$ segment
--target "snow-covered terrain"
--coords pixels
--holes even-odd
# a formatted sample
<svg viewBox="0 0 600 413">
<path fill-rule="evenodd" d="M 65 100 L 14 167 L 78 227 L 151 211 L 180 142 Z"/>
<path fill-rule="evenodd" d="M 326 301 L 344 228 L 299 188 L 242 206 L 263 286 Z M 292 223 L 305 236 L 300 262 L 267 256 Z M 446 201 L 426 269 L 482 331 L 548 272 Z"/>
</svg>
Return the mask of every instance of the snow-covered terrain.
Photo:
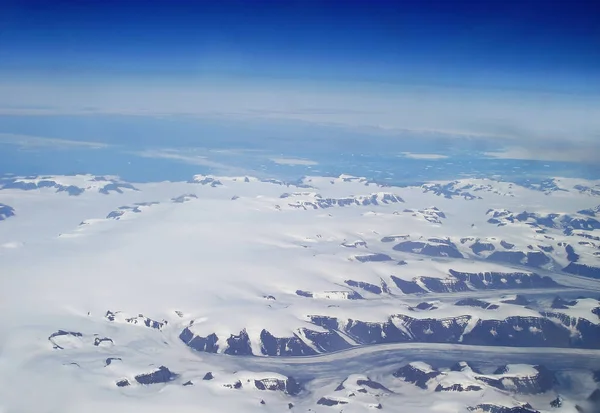
<svg viewBox="0 0 600 413">
<path fill-rule="evenodd" d="M 127 183 L 116 177 L 78 176 L 3 178 L 0 187 L 0 412 L 158 411 L 331 412 L 399 411 L 422 412 L 552 412 L 596 411 L 588 397 L 596 390 L 600 367 L 600 227 L 598 182 L 557 178 L 538 185 L 470 179 L 403 187 L 384 186 L 359 177 L 307 177 L 295 182 L 238 177 L 196 175 L 189 182 Z"/>
</svg>

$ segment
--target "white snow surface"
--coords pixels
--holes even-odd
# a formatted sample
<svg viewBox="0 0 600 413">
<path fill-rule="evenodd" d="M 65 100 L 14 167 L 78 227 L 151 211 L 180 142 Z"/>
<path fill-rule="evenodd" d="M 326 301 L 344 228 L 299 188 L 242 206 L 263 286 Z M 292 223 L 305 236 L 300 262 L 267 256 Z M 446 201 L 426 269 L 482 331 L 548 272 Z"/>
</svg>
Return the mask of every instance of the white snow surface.
<svg viewBox="0 0 600 413">
<path fill-rule="evenodd" d="M 14 207 L 18 214 L 0 224 L 0 411 L 17 412 L 224 411 L 288 412 L 288 403 L 295 403 L 294 411 L 337 411 L 321 406 L 314 410 L 316 400 L 327 392 L 334 381 L 310 383 L 304 395 L 293 398 L 277 391 L 227 389 L 221 384 L 260 378 L 286 378 L 275 372 L 236 371 L 230 356 L 193 353 L 177 336 L 193 320 L 191 330 L 202 337 L 214 332 L 222 340 L 246 328 L 255 354 L 262 328 L 279 337 L 290 337 L 302 328 L 325 332 L 306 318 L 315 314 L 380 322 L 397 313 L 416 318 L 444 318 L 468 314 L 480 319 L 502 319 L 516 315 L 540 315 L 536 310 L 499 302 L 509 291 L 430 294 L 426 297 L 404 295 L 391 280 L 390 275 L 409 281 L 416 277 L 448 278 L 450 269 L 471 272 L 538 272 L 486 261 L 459 242 L 462 237 L 503 240 L 526 252 L 529 244 L 549 243 L 558 251 L 557 242 L 570 241 L 580 253 L 577 243 L 559 230 L 547 230 L 552 239 L 517 226 L 488 225 L 486 211 L 492 208 L 514 211 L 573 213 L 597 205 L 597 199 L 587 191 L 572 190 L 575 185 L 597 186 L 599 182 L 562 179 L 556 181 L 569 190 L 545 193 L 504 182 L 472 179 L 459 180 L 460 187 L 474 185 L 482 199 L 445 198 L 417 187 L 384 188 L 361 177 L 308 177 L 301 180 L 302 187 L 248 177 L 209 177 L 222 185 L 198 184 L 207 176 L 195 176 L 191 182 L 135 183 L 136 189 L 106 196 L 96 190 L 106 184 L 90 175 L 17 178 L 32 183 L 50 179 L 64 186 L 74 185 L 86 189 L 79 196 L 69 196 L 50 190 L 0 189 L 0 202 Z M 482 402 L 466 395 L 435 394 L 436 409 L 425 402 L 420 392 L 402 385 L 402 396 L 369 396 L 342 406 L 345 412 L 370 411 L 381 401 L 384 411 L 396 411 L 402 405 L 412 412 L 463 412 L 465 406 Z M 450 239 L 466 258 L 450 260 L 394 251 L 392 247 L 402 240 L 382 244 L 383 236 L 408 235 L 410 240 Z M 315 201 L 315 194 L 336 200 L 351 197 L 362 200 L 391 193 L 405 201 L 307 210 L 284 207 L 291 202 Z M 600 292 L 600 281 L 560 273 L 567 259 L 558 253 L 551 253 L 552 265 L 538 271 L 569 287 Z M 180 376 L 172 383 L 142 386 L 135 383 L 135 375 L 154 371 L 163 364 Z M 555 311 L 599 322 L 591 312 L 599 301 L 581 298 L 573 308 Z M 346 279 L 380 285 L 383 279 L 393 293 L 377 295 L 346 285 Z M 357 262 L 357 249 L 346 247 L 360 240 L 360 253 L 383 253 L 392 256 L 391 262 Z M 493 310 L 453 305 L 458 299 L 474 295 L 499 307 Z M 433 205 L 446 215 L 437 224 L 403 210 L 430 211 Z M 65 350 L 55 350 L 47 338 L 59 329 L 81 332 L 83 337 L 59 336 L 54 339 Z M 136 213 L 127 210 L 120 220 L 106 217 L 121 207 L 150 202 Z M 435 302 L 437 309 L 421 312 L 408 309 L 421 301 Z M 110 337 L 115 346 L 94 346 L 94 337 Z M 511 402 L 511 397 L 485 392 L 490 401 Z M 198 196 L 180 204 L 170 201 L 184 193 Z M 161 329 L 146 328 L 145 318 L 166 324 Z M 343 295 L 354 290 L 366 299 L 350 301 Z M 600 266 L 600 258 L 587 254 L 585 262 Z M 133 385 L 119 389 L 114 382 L 128 379 Z M 313 299 L 296 295 L 297 289 L 314 293 Z M 214 372 L 215 380 L 201 380 L 208 370 Z M 118 315 L 113 322 L 104 317 L 109 310 Z M 366 374 L 369 366 L 357 366 L 357 374 Z M 522 375 L 529 367 L 510 367 Z M 122 358 L 106 366 L 106 358 Z M 599 230 L 585 232 L 600 237 Z M 190 379 L 194 386 L 180 385 Z M 31 392 L 37 397 L 22 397 Z"/>
</svg>

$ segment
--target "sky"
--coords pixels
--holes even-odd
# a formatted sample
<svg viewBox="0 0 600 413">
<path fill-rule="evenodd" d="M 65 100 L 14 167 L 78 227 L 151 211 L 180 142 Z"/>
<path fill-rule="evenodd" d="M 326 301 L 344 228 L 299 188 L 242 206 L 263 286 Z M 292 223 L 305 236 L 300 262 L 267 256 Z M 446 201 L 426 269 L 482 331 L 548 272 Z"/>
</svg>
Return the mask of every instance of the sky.
<svg viewBox="0 0 600 413">
<path fill-rule="evenodd" d="M 28 124 L 45 115 L 191 116 L 229 121 L 249 120 L 290 120 L 391 134 L 395 131 L 435 132 L 450 135 L 471 135 L 507 139 L 507 150 L 527 143 L 530 154 L 543 142 L 562 152 L 566 141 L 587 153 L 600 139 L 600 4 L 596 1 L 474 1 L 415 0 L 397 1 L 355 0 L 142 1 L 52 1 L 2 0 L 0 18 L 0 115 L 25 117 Z"/>
</svg>

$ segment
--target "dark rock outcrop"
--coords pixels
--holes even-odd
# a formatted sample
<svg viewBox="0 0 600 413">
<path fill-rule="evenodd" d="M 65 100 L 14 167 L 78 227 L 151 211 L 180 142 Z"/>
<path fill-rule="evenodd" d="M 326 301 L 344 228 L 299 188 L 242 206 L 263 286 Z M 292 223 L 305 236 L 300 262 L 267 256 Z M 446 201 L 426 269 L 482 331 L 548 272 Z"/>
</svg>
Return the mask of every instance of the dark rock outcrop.
<svg viewBox="0 0 600 413">
<path fill-rule="evenodd" d="M 269 331 L 263 329 L 260 336 L 261 340 L 261 351 L 263 355 L 274 356 L 304 356 L 317 354 L 314 350 L 305 344 L 300 338 L 295 335 L 291 337 L 283 337 L 281 338 L 273 336 Z"/>
<path fill-rule="evenodd" d="M 451 242 L 445 243 L 435 243 L 419 241 L 404 241 L 394 246 L 393 249 L 397 251 L 412 253 L 429 256 L 436 257 L 464 258 L 455 245 Z"/>
<path fill-rule="evenodd" d="M 521 295 L 516 295 L 514 299 L 510 299 L 502 300 L 501 302 L 505 304 L 509 304 L 525 306 L 531 304 L 531 300 L 530 302 L 525 296 Z"/>
<path fill-rule="evenodd" d="M 113 361 L 122 361 L 122 359 L 117 357 L 110 357 L 105 360 L 105 367 L 111 365 Z"/>
<path fill-rule="evenodd" d="M 187 202 L 193 199 L 197 199 L 198 198 L 197 195 L 193 194 L 189 193 L 191 194 L 184 194 L 177 197 L 171 199 L 172 202 L 175 203 L 182 203 Z"/>
<path fill-rule="evenodd" d="M 379 286 L 365 282 L 350 280 L 346 280 L 344 281 L 348 286 L 353 287 L 360 288 L 371 293 L 376 294 L 381 294 L 383 289 Z"/>
<path fill-rule="evenodd" d="M 380 390 L 391 394 L 391 390 L 379 383 L 367 378 L 366 380 L 360 379 L 356 381 L 357 385 L 367 387 L 374 390 Z"/>
<path fill-rule="evenodd" d="M 570 262 L 562 271 L 572 274 L 595 279 L 600 279 L 600 267 L 595 267 L 583 264 L 581 264 L 574 262 Z"/>
<path fill-rule="evenodd" d="M 253 355 L 252 351 L 249 337 L 245 329 L 240 332 L 239 336 L 231 334 L 227 341 L 227 347 L 224 351 L 225 354 L 234 355 Z"/>
<path fill-rule="evenodd" d="M 406 281 L 392 275 L 391 278 L 395 285 L 405 294 L 422 294 L 428 292 L 422 288 L 414 281 Z"/>
<path fill-rule="evenodd" d="M 440 375 L 441 373 L 437 371 L 432 370 L 428 371 L 423 370 L 412 364 L 409 364 L 395 371 L 393 374 L 394 377 L 401 379 L 406 382 L 411 383 L 423 389 L 427 389 L 427 383 L 432 379 Z"/>
<path fill-rule="evenodd" d="M 495 249 L 494 245 L 490 243 L 482 243 L 484 242 L 477 241 L 469 247 L 473 252 L 474 253 L 478 255 L 482 252 L 485 251 L 494 251 Z"/>
<path fill-rule="evenodd" d="M 501 240 L 500 243 L 503 248 L 507 249 L 511 250 L 510 249 L 514 248 L 515 244 L 513 244 L 503 240 Z"/>
<path fill-rule="evenodd" d="M 467 385 L 463 386 L 463 385 L 458 383 L 448 386 L 443 387 L 440 383 L 435 389 L 436 392 L 445 392 L 443 391 L 449 392 L 453 391 L 454 392 L 462 392 L 479 391 L 483 390 L 483 388 L 479 386 L 473 385 Z"/>
<path fill-rule="evenodd" d="M 366 255 L 356 256 L 355 257 L 356 260 L 362 263 L 369 262 L 378 262 L 391 261 L 392 259 L 389 255 L 381 253 L 376 253 L 374 254 L 370 254 Z"/>
<path fill-rule="evenodd" d="M 179 338 L 191 348 L 198 351 L 202 351 L 212 353 L 216 353 L 219 348 L 217 343 L 218 337 L 213 333 L 205 337 L 198 336 L 193 334 L 189 328 L 186 328 L 180 333 Z"/>
<path fill-rule="evenodd" d="M 339 400 L 326 397 L 321 397 L 317 402 L 318 405 L 331 406 L 341 405 L 348 404 L 348 402 L 343 400 Z"/>
<path fill-rule="evenodd" d="M 535 273 L 522 273 L 518 272 L 512 273 L 488 272 L 475 273 L 461 272 L 450 269 L 449 272 L 452 276 L 466 283 L 471 286 L 476 290 L 497 289 L 519 289 L 542 288 L 551 288 L 561 286 L 548 276 L 541 276 Z"/>
<path fill-rule="evenodd" d="M 505 366 L 500 368 L 493 374 L 499 377 L 487 376 L 477 376 L 476 380 L 480 381 L 488 385 L 501 390 L 515 392 L 521 394 L 537 394 L 546 392 L 552 389 L 557 382 L 554 373 L 543 366 L 533 366 L 537 373 L 533 375 L 510 375 Z"/>
<path fill-rule="evenodd" d="M 57 337 L 65 336 L 69 336 L 81 338 L 82 334 L 78 332 L 67 331 L 63 330 L 58 330 L 58 331 L 52 334 L 48 337 L 48 340 L 53 344 L 53 348 L 62 350 L 64 348 L 56 343 L 54 339 Z"/>
<path fill-rule="evenodd" d="M 513 265 L 523 265 L 533 267 L 541 267 L 551 262 L 551 259 L 541 251 L 534 251 L 525 253 L 521 251 L 495 251 L 486 258 L 486 259 L 490 261 L 503 263 Z"/>
<path fill-rule="evenodd" d="M 107 343 L 114 344 L 113 340 L 109 338 L 106 337 L 102 338 L 96 337 L 94 341 L 94 346 L 99 346 L 103 343 Z"/>
<path fill-rule="evenodd" d="M 528 347 L 571 347 L 571 334 L 569 330 L 546 318 L 540 317 L 530 317 L 515 316 L 509 317 L 504 320 L 478 320 L 476 324 L 471 331 L 463 336 L 462 342 L 465 344 L 491 346 L 489 345 L 505 346 Z"/>
<path fill-rule="evenodd" d="M 145 385 L 155 384 L 162 383 L 166 383 L 175 379 L 177 375 L 164 366 L 160 366 L 157 370 L 151 373 L 143 374 L 135 376 L 135 380 L 139 383 Z"/>
<path fill-rule="evenodd" d="M 552 309 L 568 309 L 568 308 L 577 304 L 577 301 L 575 300 L 568 301 L 563 299 L 562 298 L 558 296 L 554 298 L 552 303 L 551 306 Z"/>
<path fill-rule="evenodd" d="M 460 300 L 455 303 L 456 306 L 467 306 L 476 307 L 489 310 L 493 310 L 499 308 L 499 306 L 495 304 L 472 298 L 466 298 Z"/>
<path fill-rule="evenodd" d="M 534 409 L 530 404 L 526 403 L 520 406 L 510 407 L 494 404 L 489 404 L 485 403 L 472 407 L 468 407 L 468 411 L 475 411 L 489 413 L 541 413 Z"/>
<path fill-rule="evenodd" d="M 258 379 L 254 380 L 254 385 L 258 390 L 281 391 L 287 394 L 292 396 L 297 395 L 301 392 L 302 388 L 300 384 L 292 377 L 288 377 L 286 380 L 271 378 Z"/>
</svg>

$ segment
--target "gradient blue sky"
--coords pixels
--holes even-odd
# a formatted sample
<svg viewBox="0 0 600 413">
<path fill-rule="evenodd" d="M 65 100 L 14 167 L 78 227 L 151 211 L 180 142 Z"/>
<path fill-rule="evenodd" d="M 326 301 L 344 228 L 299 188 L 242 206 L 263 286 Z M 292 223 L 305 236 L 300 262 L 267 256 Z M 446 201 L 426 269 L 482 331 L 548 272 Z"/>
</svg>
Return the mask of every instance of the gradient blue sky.
<svg viewBox="0 0 600 413">
<path fill-rule="evenodd" d="M 502 137 L 515 141 L 583 141 L 596 144 L 600 136 L 600 2 L 591 0 L 468 1 L 432 0 L 384 1 L 255 0 L 239 1 L 43 1 L 3 0 L 0 5 L 0 112 L 5 115 L 91 114 L 184 115 L 224 118 L 286 119 L 382 130 L 420 130 Z"/>
</svg>

